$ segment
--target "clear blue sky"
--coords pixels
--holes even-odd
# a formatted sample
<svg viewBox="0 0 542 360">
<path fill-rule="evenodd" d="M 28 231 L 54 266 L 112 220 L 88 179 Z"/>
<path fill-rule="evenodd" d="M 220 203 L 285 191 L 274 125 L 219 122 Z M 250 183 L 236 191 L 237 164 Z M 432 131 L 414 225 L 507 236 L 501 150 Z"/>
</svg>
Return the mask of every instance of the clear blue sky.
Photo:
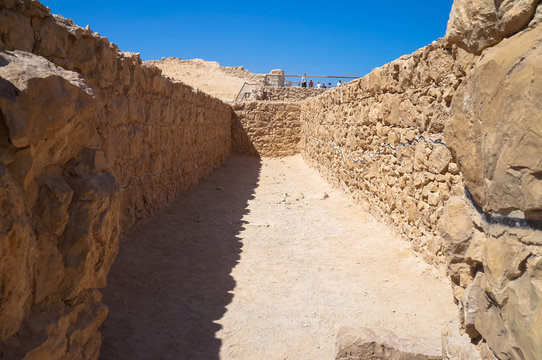
<svg viewBox="0 0 542 360">
<path fill-rule="evenodd" d="M 377 67 L 426 45 L 444 35 L 453 0 L 431 0 L 409 1 L 399 0 L 377 1 L 362 0 L 352 1 L 269 1 L 184 1 L 95 0 L 91 1 L 73 0 L 41 0 L 55 13 L 72 19 L 80 26 L 90 25 L 91 29 L 117 43 L 121 50 L 139 52 L 143 60 L 157 59 L 173 56 L 184 59 L 201 58 L 220 62 L 224 66 L 243 66 L 255 73 L 266 73 L 275 68 L 284 68 L 287 74 L 298 73 L 321 75 L 362 76 Z"/>
</svg>

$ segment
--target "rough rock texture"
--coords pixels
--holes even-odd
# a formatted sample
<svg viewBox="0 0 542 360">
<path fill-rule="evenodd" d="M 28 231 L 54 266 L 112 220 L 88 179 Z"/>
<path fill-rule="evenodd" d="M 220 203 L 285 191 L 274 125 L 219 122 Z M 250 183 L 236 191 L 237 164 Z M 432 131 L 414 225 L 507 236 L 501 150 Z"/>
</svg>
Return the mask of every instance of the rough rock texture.
<svg viewBox="0 0 542 360">
<path fill-rule="evenodd" d="M 450 246 L 447 252 L 449 256 L 449 272 L 455 285 L 454 294 L 459 300 L 461 320 L 465 333 L 477 342 L 482 340 L 481 348 L 501 359 L 537 359 L 542 349 L 541 327 L 542 321 L 542 293 L 541 280 L 542 248 L 532 244 L 542 238 L 542 231 L 526 227 L 513 227 L 503 224 L 491 224 L 464 199 L 452 198 L 447 206 L 447 213 L 443 217 L 443 237 Z"/>
<path fill-rule="evenodd" d="M 53 15 L 37 1 L 0 2 L 0 213 L 0 357 L 10 359 L 97 359 L 101 338 L 98 329 L 108 312 L 97 289 L 105 286 L 107 273 L 116 255 L 120 233 L 166 204 L 184 189 L 199 181 L 229 154 L 231 145 L 231 107 L 212 97 L 195 91 L 187 85 L 170 81 L 161 76 L 159 69 L 143 65 L 137 55 L 121 52 L 105 38 L 75 25 L 69 20 Z"/>
<path fill-rule="evenodd" d="M 173 199 L 180 192 L 201 179 L 227 156 L 232 146 L 235 150 L 269 156 L 289 155 L 299 151 L 331 181 L 369 204 L 374 213 L 395 224 L 427 261 L 448 266 L 464 332 L 477 346 L 483 359 L 538 359 L 542 351 L 542 215 L 542 131 L 540 123 L 540 9 L 537 1 L 455 1 L 446 40 L 438 42 L 375 70 L 364 78 L 302 102 L 250 102 L 235 104 L 235 115 L 229 106 L 186 85 L 163 78 L 159 69 L 143 65 L 137 54 L 123 53 L 101 36 L 54 15 L 35 0 L 8 0 L 0 3 L 0 290 L 0 358 L 51 359 L 96 358 L 101 340 L 97 329 L 107 314 L 99 293 L 117 251 L 119 234 Z M 445 356 L 452 357 L 472 347 L 452 334 L 444 344 Z M 474 55 L 525 28 L 529 29 L 501 42 L 478 58 Z M 472 194 L 474 203 L 464 196 L 465 184 Z"/>
<path fill-rule="evenodd" d="M 341 186 L 355 197 L 372 204 L 372 210 L 393 224 L 412 241 L 413 248 L 422 253 L 426 260 L 433 263 L 444 263 L 443 243 L 437 228 L 438 221 L 444 210 L 444 204 L 450 196 L 463 194 L 463 183 L 457 167 L 446 145 L 442 143 L 442 133 L 450 117 L 450 103 L 457 88 L 474 61 L 474 57 L 457 47 L 448 49 L 438 42 L 375 70 L 364 78 L 305 101 L 301 112 L 303 151 L 304 158 L 319 169 L 330 181 Z"/>
<path fill-rule="evenodd" d="M 542 147 L 540 121 L 539 90 L 541 27 L 535 26 L 485 51 L 481 58 L 477 58 L 456 47 L 448 48 L 439 42 L 384 66 L 355 83 L 304 101 L 301 115 L 303 156 L 329 179 L 356 197 L 373 205 L 372 210 L 395 224 L 413 243 L 413 248 L 423 254 L 426 260 L 436 263 L 445 263 L 453 284 L 454 296 L 459 305 L 463 330 L 477 346 L 478 358 L 468 340 L 451 336 L 443 347 L 446 358 L 475 359 L 537 359 L 542 351 L 541 253 L 542 231 L 540 210 Z M 474 204 L 464 194 L 465 185 L 472 192 Z"/>
<path fill-rule="evenodd" d="M 255 100 L 276 101 L 299 101 L 315 96 L 319 95 L 325 92 L 325 89 L 306 88 L 296 87 L 277 87 L 265 86 L 257 90 L 254 96 Z"/>
<path fill-rule="evenodd" d="M 542 94 L 542 25 L 537 28 L 523 32 L 486 51 L 474 70 L 459 89 L 453 104 L 454 117 L 446 131 L 446 140 L 453 152 L 463 173 L 467 187 L 476 201 L 486 212 L 506 214 L 514 210 L 520 210 L 542 219 L 542 122 L 540 116 L 542 108 L 539 100 Z"/>
<path fill-rule="evenodd" d="M 455 0 L 451 12 L 446 34 L 446 39 L 450 42 L 458 45 L 470 52 L 478 54 L 484 49 L 494 45 L 498 43 L 505 38 L 514 34 L 526 27 L 532 20 L 540 0 Z"/>
<path fill-rule="evenodd" d="M 461 334 L 459 329 L 456 324 L 451 324 L 443 331 L 442 338 L 442 360 L 483 360 L 480 352 L 472 342 L 470 338 L 465 334 Z M 487 360 L 491 359 L 483 359 Z"/>
<path fill-rule="evenodd" d="M 450 271 L 457 285 L 464 289 L 455 293 L 460 300 L 461 318 L 467 334 L 474 339 L 482 338 L 490 353 L 501 359 L 538 359 L 542 351 L 542 157 L 542 129 L 540 119 L 541 108 L 538 100 L 541 95 L 541 61 L 542 27 L 538 26 L 520 33 L 485 51 L 479 62 L 460 87 L 453 101 L 453 117 L 446 131 L 446 138 L 464 176 L 465 183 L 479 209 L 461 199 L 450 199 L 442 226 L 443 237 L 450 246 Z"/>
<path fill-rule="evenodd" d="M 337 336 L 336 353 L 335 360 L 387 360 L 391 359 L 404 360 L 432 360 L 443 359 L 439 354 L 434 354 L 427 345 L 424 344 L 423 339 L 417 339 L 415 338 L 406 340 L 398 338 L 394 333 L 384 329 L 377 329 L 375 330 L 367 328 L 356 329 L 340 328 Z"/>
<path fill-rule="evenodd" d="M 232 124 L 232 149 L 237 152 L 243 154 L 248 154 L 271 157 L 294 155 L 300 152 L 300 142 L 301 136 L 300 132 L 301 124 L 300 120 L 301 104 L 296 102 L 247 101 L 249 102 L 237 102 L 232 105 L 235 113 L 235 117 Z"/>
</svg>

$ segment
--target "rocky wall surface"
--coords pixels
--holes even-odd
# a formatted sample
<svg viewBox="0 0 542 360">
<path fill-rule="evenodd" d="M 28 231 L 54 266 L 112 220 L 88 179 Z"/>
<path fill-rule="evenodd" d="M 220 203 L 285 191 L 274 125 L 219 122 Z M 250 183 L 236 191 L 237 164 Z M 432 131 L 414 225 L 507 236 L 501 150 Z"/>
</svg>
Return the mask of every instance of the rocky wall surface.
<svg viewBox="0 0 542 360">
<path fill-rule="evenodd" d="M 50 14 L 48 9 L 36 1 L 11 0 L 0 2 L 0 238 L 0 358 L 9 359 L 97 359 L 101 340 L 98 330 L 107 313 L 98 289 L 105 286 L 107 275 L 117 253 L 120 234 L 165 205 L 182 191 L 200 180 L 227 157 L 231 148 L 231 108 L 218 100 L 181 83 L 165 79 L 157 68 L 143 65 L 138 55 L 120 52 L 116 46 L 90 29 L 77 27 L 69 20 Z"/>
<path fill-rule="evenodd" d="M 445 263 L 444 246 L 437 226 L 444 211 L 444 204 L 451 196 L 463 194 L 464 190 L 461 176 L 448 148 L 443 141 L 443 131 L 450 117 L 450 105 L 457 88 L 472 65 L 475 57 L 455 46 L 446 48 L 441 41 L 375 70 L 365 77 L 342 87 L 331 90 L 316 98 L 310 98 L 303 102 L 301 117 L 302 153 L 307 162 L 316 167 L 330 181 L 340 186 L 357 198 L 370 203 L 372 212 L 393 224 L 411 241 L 413 248 L 421 253 L 428 262 L 441 264 Z"/>
<path fill-rule="evenodd" d="M 449 261 L 450 272 L 464 290 L 460 299 L 461 321 L 472 342 L 481 342 L 482 348 L 488 348 L 486 359 L 539 359 L 542 352 L 542 110 L 539 99 L 542 94 L 542 26 L 538 25 L 505 40 L 485 51 L 476 66 L 459 88 L 452 103 L 453 115 L 445 132 L 445 138 L 463 174 L 466 187 L 472 196 L 473 203 L 456 198 L 451 199 L 447 205 L 441 232 L 452 251 Z"/>
<path fill-rule="evenodd" d="M 300 117 L 301 105 L 297 102 L 246 101 L 248 102 L 237 102 L 232 104 L 235 115 L 232 124 L 232 149 L 239 153 L 271 157 L 276 157 L 293 155 L 300 152 L 300 130 L 301 126 Z"/>
<path fill-rule="evenodd" d="M 487 2 L 481 0 L 473 2 L 455 1 L 445 39 L 382 67 L 357 82 L 304 102 L 301 115 L 303 156 L 331 181 L 370 205 L 374 213 L 394 224 L 430 262 L 445 264 L 453 285 L 453 294 L 459 306 L 463 336 L 448 328 L 442 341 L 444 359 L 538 359 L 542 351 L 542 283 L 541 260 L 542 228 L 541 177 L 542 131 L 540 127 L 540 65 L 542 37 L 539 1 L 515 1 Z"/>
<path fill-rule="evenodd" d="M 276 101 L 301 101 L 310 97 L 316 96 L 321 94 L 325 92 L 325 89 L 306 88 L 298 87 L 279 87 L 265 86 L 255 93 L 255 100 Z"/>
<path fill-rule="evenodd" d="M 514 34 L 528 26 L 535 16 L 541 0 L 455 0 L 451 12 L 446 33 L 446 39 L 451 43 L 456 44 L 470 52 L 479 54 L 485 49 L 499 43 L 505 38 Z M 540 22 L 540 14 L 542 8 L 539 7 L 536 22 Z"/>
</svg>

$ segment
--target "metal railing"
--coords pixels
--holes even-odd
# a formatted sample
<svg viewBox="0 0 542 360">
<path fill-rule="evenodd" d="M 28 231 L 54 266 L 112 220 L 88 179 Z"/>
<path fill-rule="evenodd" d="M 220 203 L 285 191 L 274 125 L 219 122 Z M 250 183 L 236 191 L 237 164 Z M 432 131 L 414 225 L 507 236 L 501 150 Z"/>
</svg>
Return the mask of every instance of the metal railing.
<svg viewBox="0 0 542 360">
<path fill-rule="evenodd" d="M 338 76 L 332 75 L 334 76 L 311 75 L 283 75 L 287 78 L 297 78 L 297 80 L 285 80 L 285 86 L 298 86 L 296 87 L 302 86 L 301 79 L 304 76 L 309 84 L 309 79 L 315 78 L 316 79 L 336 79 L 343 80 L 343 83 L 354 79 L 358 79 L 360 77 L 348 76 Z M 326 88 L 329 88 L 329 84 L 326 84 Z M 316 84 L 313 83 L 313 87 L 316 87 Z M 332 87 L 336 87 L 336 84 L 333 84 Z M 326 82 L 321 82 L 324 84 Z"/>
</svg>

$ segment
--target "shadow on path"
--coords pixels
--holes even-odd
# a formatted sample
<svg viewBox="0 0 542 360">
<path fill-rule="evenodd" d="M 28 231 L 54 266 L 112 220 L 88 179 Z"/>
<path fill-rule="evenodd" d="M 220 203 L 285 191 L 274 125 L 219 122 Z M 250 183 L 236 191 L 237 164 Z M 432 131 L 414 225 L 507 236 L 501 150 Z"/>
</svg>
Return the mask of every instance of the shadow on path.
<svg viewBox="0 0 542 360">
<path fill-rule="evenodd" d="M 168 208 L 158 213 L 146 224 L 135 229 L 122 240 L 118 257 L 109 276 L 108 286 L 104 291 L 104 302 L 111 310 L 102 328 L 103 340 L 101 360 L 176 359 L 218 359 L 221 342 L 215 335 L 221 326 L 214 322 L 221 318 L 232 299 L 231 292 L 236 284 L 230 274 L 240 258 L 241 245 L 238 235 L 243 228 L 242 218 L 247 212 L 247 203 L 252 197 L 259 178 L 261 163 L 259 158 L 233 155 L 204 181 L 183 195 Z"/>
</svg>

